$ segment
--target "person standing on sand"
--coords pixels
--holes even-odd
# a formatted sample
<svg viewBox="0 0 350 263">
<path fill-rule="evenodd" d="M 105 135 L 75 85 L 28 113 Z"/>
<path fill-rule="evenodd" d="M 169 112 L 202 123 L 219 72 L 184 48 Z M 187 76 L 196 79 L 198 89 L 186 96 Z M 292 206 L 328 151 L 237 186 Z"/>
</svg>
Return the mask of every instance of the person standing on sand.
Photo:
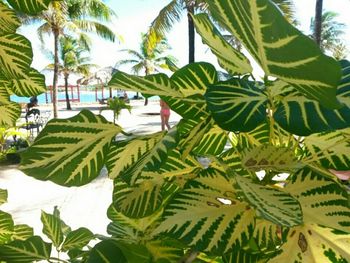
<svg viewBox="0 0 350 263">
<path fill-rule="evenodd" d="M 164 131 L 166 126 L 168 130 L 170 130 L 170 126 L 168 122 L 169 122 L 170 113 L 170 109 L 168 105 L 162 100 L 160 100 L 160 105 L 161 109 L 160 111 L 161 121 L 161 125 L 162 131 Z"/>
</svg>

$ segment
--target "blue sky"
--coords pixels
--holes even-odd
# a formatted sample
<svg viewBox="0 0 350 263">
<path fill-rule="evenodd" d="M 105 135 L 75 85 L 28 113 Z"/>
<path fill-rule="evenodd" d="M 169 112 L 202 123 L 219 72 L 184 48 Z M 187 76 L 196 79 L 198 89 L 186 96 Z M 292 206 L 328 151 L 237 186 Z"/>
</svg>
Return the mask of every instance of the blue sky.
<svg viewBox="0 0 350 263">
<path fill-rule="evenodd" d="M 134 49 L 138 49 L 140 40 L 141 33 L 146 32 L 151 22 L 165 5 L 171 1 L 167 0 L 131 0 L 125 1 L 111 0 L 107 0 L 106 3 L 116 12 L 118 17 L 113 22 L 112 27 L 118 34 L 122 35 L 124 39 L 124 43 L 113 43 L 93 37 L 93 48 L 91 54 L 92 62 L 102 67 L 107 66 L 114 66 L 117 61 L 123 59 L 128 58 L 122 53 L 118 51 L 126 48 Z M 188 59 L 186 15 L 184 15 L 182 21 L 176 24 L 173 29 L 168 35 L 169 42 L 172 47 L 171 54 L 178 58 L 181 66 L 185 65 Z M 349 15 L 350 5 L 350 0 L 324 0 L 324 10 L 330 10 L 339 13 L 339 17 L 338 21 L 347 25 L 346 32 L 344 38 L 350 51 L 350 19 Z M 315 4 L 316 0 L 294 0 L 296 7 L 297 18 L 300 23 L 299 29 L 306 33 L 309 33 L 310 18 L 314 15 Z M 36 33 L 36 28 L 32 26 L 23 28 L 21 33 L 31 40 L 33 46 L 34 54 L 33 67 L 42 70 L 49 62 L 42 53 L 40 45 Z M 206 46 L 202 45 L 200 37 L 197 35 L 196 44 L 196 61 L 207 61 L 217 65 L 216 60 Z M 51 48 L 53 45 L 51 40 L 48 37 L 46 41 L 47 48 Z M 121 69 L 128 72 L 128 66 Z M 350 59 L 350 54 L 347 58 Z"/>
</svg>

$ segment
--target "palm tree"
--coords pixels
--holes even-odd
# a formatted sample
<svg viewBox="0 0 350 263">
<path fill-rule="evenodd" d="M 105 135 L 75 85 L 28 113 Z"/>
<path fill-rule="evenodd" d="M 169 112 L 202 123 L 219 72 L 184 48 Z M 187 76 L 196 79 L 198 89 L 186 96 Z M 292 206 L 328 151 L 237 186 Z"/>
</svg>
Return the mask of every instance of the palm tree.
<svg viewBox="0 0 350 263">
<path fill-rule="evenodd" d="M 315 17 L 315 21 L 313 26 L 314 38 L 318 46 L 321 46 L 321 40 L 322 22 L 322 18 L 323 4 L 323 0 L 317 0 L 316 2 Z"/>
<path fill-rule="evenodd" d="M 86 42 L 86 36 L 85 32 L 92 32 L 108 40 L 115 41 L 115 34 L 107 26 L 96 21 L 110 22 L 115 13 L 100 0 L 53 0 L 50 4 L 48 9 L 33 17 L 27 17 L 23 19 L 23 23 L 30 24 L 38 22 L 42 22 L 37 31 L 40 39 L 43 43 L 43 35 L 46 34 L 53 35 L 54 39 L 54 63 L 53 86 L 53 105 L 54 117 L 57 118 L 57 84 L 59 68 L 59 58 L 58 54 L 59 46 L 59 37 L 69 32 L 74 33 L 78 35 L 81 42 Z"/>
<path fill-rule="evenodd" d="M 96 65 L 90 64 L 88 63 L 91 58 L 83 56 L 88 50 L 85 45 L 80 42 L 76 39 L 70 36 L 60 37 L 59 54 L 60 62 L 58 66 L 58 73 L 64 76 L 65 90 L 66 104 L 67 110 L 71 110 L 71 108 L 68 90 L 69 76 L 73 73 L 78 74 L 82 74 L 83 76 L 87 76 L 90 74 L 91 68 L 96 67 Z M 54 64 L 50 64 L 45 68 L 48 70 L 54 69 Z"/>
<path fill-rule="evenodd" d="M 345 33 L 343 30 L 345 25 L 336 21 L 338 14 L 331 11 L 327 11 L 322 14 L 320 36 L 318 36 L 319 32 L 316 32 L 316 27 L 317 19 L 311 19 L 311 24 L 310 28 L 313 33 L 315 40 L 323 51 L 329 51 L 333 52 L 340 45 L 342 41 L 340 37 Z"/>
<path fill-rule="evenodd" d="M 205 0 L 173 0 L 161 10 L 158 15 L 151 24 L 149 31 L 147 35 L 150 42 L 156 43 L 165 37 L 165 34 L 171 30 L 175 22 L 180 21 L 182 13 L 186 10 L 188 23 L 189 49 L 189 63 L 195 62 L 195 34 L 193 21 L 191 16 L 197 11 L 207 11 L 207 4 Z M 294 5 L 292 0 L 273 0 L 278 6 L 285 15 L 290 22 L 295 21 L 294 16 Z"/>
<path fill-rule="evenodd" d="M 149 46 L 149 40 L 146 35 L 142 35 L 142 41 L 140 45 L 140 51 L 129 49 L 120 50 L 132 56 L 132 58 L 119 61 L 116 63 L 116 67 L 127 64 L 133 64 L 131 69 L 134 74 L 138 74 L 143 71 L 144 75 L 148 75 L 153 73 L 158 72 L 162 69 L 167 69 L 172 71 L 176 71 L 178 69 L 176 65 L 178 60 L 172 56 L 168 55 L 162 55 L 171 48 L 165 38 L 163 39 L 155 44 L 156 45 L 151 44 L 152 47 Z M 146 97 L 145 104 L 146 106 L 149 100 Z"/>
</svg>

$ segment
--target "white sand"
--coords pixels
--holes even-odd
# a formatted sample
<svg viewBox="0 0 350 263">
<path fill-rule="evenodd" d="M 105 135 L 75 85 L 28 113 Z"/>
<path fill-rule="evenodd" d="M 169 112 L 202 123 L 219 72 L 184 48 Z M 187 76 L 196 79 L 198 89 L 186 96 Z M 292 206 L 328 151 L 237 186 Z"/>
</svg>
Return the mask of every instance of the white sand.
<svg viewBox="0 0 350 263">
<path fill-rule="evenodd" d="M 4 204 L 0 207 L 1 210 L 12 214 L 15 224 L 28 224 L 34 228 L 35 234 L 43 236 L 42 232 L 42 225 L 40 219 L 41 209 L 51 214 L 55 205 L 61 212 L 61 218 L 74 229 L 81 227 L 86 227 L 95 233 L 106 234 L 106 228 L 109 222 L 106 215 L 107 209 L 112 200 L 112 181 L 108 178 L 106 170 L 102 170 L 101 175 L 91 183 L 85 186 L 68 188 L 60 186 L 50 182 L 39 181 L 27 176 L 18 170 L 16 166 L 4 166 L 0 168 L 0 188 L 8 190 L 9 195 L 8 202 Z M 143 106 L 143 101 L 131 101 L 132 109 L 131 113 L 124 109 L 117 123 L 123 127 L 126 132 L 139 133 L 148 133 L 160 131 L 160 116 L 158 115 L 160 108 L 157 101 L 150 101 L 148 106 Z M 72 105 L 73 111 L 64 110 L 64 104 L 60 104 L 59 111 L 59 118 L 68 118 L 77 114 L 84 107 L 90 109 L 97 115 L 102 105 Z M 172 112 L 170 119 L 171 126 L 177 123 L 180 118 L 176 113 Z M 107 120 L 112 121 L 113 115 L 109 109 L 101 113 Z M 41 111 L 50 110 L 50 107 L 40 106 Z"/>
</svg>

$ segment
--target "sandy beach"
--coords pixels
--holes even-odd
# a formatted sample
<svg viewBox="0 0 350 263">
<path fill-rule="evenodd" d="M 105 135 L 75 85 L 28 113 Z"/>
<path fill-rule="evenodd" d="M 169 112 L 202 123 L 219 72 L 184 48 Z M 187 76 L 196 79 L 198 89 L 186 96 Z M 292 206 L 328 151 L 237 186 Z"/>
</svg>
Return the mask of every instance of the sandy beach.
<svg viewBox="0 0 350 263">
<path fill-rule="evenodd" d="M 108 177 L 107 170 L 103 169 L 99 177 L 89 184 L 81 187 L 62 187 L 51 182 L 47 182 L 39 181 L 27 176 L 17 169 L 16 165 L 10 166 L 0 166 L 0 189 L 8 189 L 8 202 L 2 205 L 0 209 L 11 214 L 16 224 L 27 224 L 34 228 L 35 234 L 45 237 L 42 233 L 42 224 L 40 220 L 41 209 L 42 210 L 51 214 L 55 205 L 61 212 L 61 218 L 74 229 L 81 227 L 86 227 L 95 233 L 102 234 L 106 234 L 106 228 L 109 222 L 106 214 L 108 206 L 112 203 L 112 181 Z M 156 132 L 161 130 L 159 111 L 160 109 L 158 101 L 149 101 L 149 105 L 143 106 L 143 100 L 132 100 L 130 103 L 132 107 L 131 114 L 127 110 L 123 110 L 117 122 L 128 133 L 140 134 Z M 69 118 L 79 113 L 83 108 L 91 110 L 93 113 L 98 114 L 104 105 L 94 104 L 72 104 L 72 111 L 67 111 L 64 104 L 60 104 L 58 114 L 59 118 Z M 173 126 L 180 120 L 180 116 L 172 111 L 170 119 L 170 125 Z M 101 113 L 107 120 L 112 121 L 113 117 L 112 111 L 104 109 Z M 42 105 L 38 107 L 43 112 L 47 111 L 49 113 L 51 109 L 50 105 Z"/>
</svg>

